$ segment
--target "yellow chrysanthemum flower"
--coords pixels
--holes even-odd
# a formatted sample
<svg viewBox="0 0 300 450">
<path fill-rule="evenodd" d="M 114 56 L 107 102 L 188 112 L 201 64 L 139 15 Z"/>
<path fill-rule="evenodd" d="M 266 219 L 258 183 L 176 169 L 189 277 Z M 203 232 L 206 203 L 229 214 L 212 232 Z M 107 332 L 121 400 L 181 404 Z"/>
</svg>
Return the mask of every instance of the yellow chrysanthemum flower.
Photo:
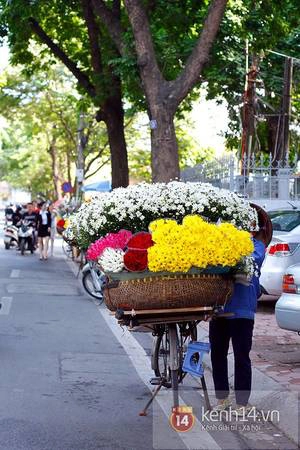
<svg viewBox="0 0 300 450">
<path fill-rule="evenodd" d="M 151 271 L 188 272 L 192 267 L 203 268 L 210 266 L 234 266 L 239 262 L 241 258 L 252 253 L 253 249 L 253 245 L 250 234 L 244 231 L 240 231 L 231 224 L 225 223 L 218 225 L 207 223 L 199 216 L 192 215 L 184 217 L 182 225 L 171 219 L 160 219 L 151 223 L 149 228 L 152 233 L 152 238 L 155 244 L 148 249 L 148 266 Z"/>
</svg>

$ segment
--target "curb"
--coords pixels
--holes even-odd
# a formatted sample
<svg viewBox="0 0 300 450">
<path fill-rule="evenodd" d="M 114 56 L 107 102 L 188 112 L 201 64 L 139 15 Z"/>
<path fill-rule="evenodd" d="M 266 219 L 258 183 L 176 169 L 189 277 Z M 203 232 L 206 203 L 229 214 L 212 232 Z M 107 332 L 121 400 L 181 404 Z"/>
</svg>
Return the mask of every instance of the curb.
<svg viewBox="0 0 300 450">
<path fill-rule="evenodd" d="M 300 422 L 299 395 L 297 391 L 287 391 L 285 387 L 268 376 L 252 365 L 252 374 L 253 386 L 259 386 L 259 390 L 252 391 L 250 399 L 250 403 L 256 406 L 258 410 L 271 411 L 279 411 L 280 415 L 280 421 L 272 421 L 272 415 L 270 415 L 270 422 L 295 443 L 300 445 L 299 426 Z M 229 352 L 228 359 L 228 368 L 230 389 L 233 389 L 234 363 L 233 354 Z M 202 328 L 198 326 L 198 340 L 208 341 L 208 332 Z M 211 372 L 212 370 L 210 355 L 206 354 L 204 360 L 205 367 Z"/>
</svg>

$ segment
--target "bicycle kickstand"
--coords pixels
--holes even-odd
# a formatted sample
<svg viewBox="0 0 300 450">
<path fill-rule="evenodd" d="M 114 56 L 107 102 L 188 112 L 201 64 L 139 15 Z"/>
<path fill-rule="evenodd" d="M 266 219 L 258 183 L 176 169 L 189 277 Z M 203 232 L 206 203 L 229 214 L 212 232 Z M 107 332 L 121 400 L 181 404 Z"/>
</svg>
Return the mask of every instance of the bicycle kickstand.
<svg viewBox="0 0 300 450">
<path fill-rule="evenodd" d="M 207 387 L 204 375 L 199 379 L 201 379 L 201 383 L 204 396 L 206 407 L 208 411 L 211 411 L 211 406 L 208 394 Z"/>
<path fill-rule="evenodd" d="M 149 400 L 144 408 L 139 414 L 139 416 L 147 416 L 147 411 L 149 407 L 152 403 L 154 399 L 163 385 L 164 384 L 164 380 L 162 379 L 160 383 L 155 389 L 152 393 L 150 400 Z"/>
</svg>

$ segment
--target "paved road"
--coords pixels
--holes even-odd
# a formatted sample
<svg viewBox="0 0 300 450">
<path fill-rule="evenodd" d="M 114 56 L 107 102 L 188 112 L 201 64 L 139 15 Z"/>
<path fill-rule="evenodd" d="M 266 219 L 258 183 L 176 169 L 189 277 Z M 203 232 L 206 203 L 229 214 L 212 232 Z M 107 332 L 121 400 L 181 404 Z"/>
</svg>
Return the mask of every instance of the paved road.
<svg viewBox="0 0 300 450">
<path fill-rule="evenodd" d="M 0 311 L 0 450 L 71 450 L 118 449 L 135 450 L 196 448 L 201 449 L 290 449 L 297 448 L 270 424 L 259 424 L 259 429 L 242 430 L 242 426 L 228 429 L 232 425 L 221 422 L 213 423 L 218 429 L 203 428 L 198 420 L 191 432 L 179 435 L 170 428 L 167 416 L 170 412 L 171 392 L 167 391 L 161 393 L 148 417 L 140 417 L 138 413 L 149 398 L 148 380 L 151 375 L 149 359 L 153 338 L 147 333 L 129 333 L 119 327 L 104 307 L 97 307 L 82 291 L 71 269 L 58 249 L 54 258 L 47 261 L 39 261 L 36 255 L 27 255 L 23 257 L 13 250 L 7 251 L 0 247 L 0 300 L 3 305 Z M 193 406 L 195 414 L 200 418 L 204 404 L 197 382 L 189 378 L 181 392 L 182 402 Z"/>
</svg>

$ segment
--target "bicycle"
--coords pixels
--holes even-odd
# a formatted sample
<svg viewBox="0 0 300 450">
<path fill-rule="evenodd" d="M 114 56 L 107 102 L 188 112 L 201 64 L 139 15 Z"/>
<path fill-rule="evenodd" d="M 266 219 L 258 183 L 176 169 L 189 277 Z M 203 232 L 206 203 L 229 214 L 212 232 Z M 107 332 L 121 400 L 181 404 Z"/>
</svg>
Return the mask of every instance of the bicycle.
<svg viewBox="0 0 300 450">
<path fill-rule="evenodd" d="M 150 383 L 157 386 L 148 402 L 140 415 L 145 416 L 148 409 L 161 387 L 172 388 L 173 394 L 173 407 L 179 406 L 179 400 L 178 387 L 186 375 L 182 367 L 185 355 L 189 342 L 197 340 L 197 326 L 200 321 L 218 315 L 223 311 L 222 307 L 215 306 L 203 307 L 192 307 L 183 309 L 163 310 L 129 311 L 117 310 L 115 316 L 121 325 L 126 325 L 130 328 L 142 325 L 148 327 L 152 332 L 155 337 L 152 350 L 151 359 L 151 366 L 154 371 L 155 377 L 150 380 Z M 211 408 L 204 376 L 200 377 L 207 409 L 210 410 Z M 196 353 L 193 358 L 199 358 Z"/>
</svg>

